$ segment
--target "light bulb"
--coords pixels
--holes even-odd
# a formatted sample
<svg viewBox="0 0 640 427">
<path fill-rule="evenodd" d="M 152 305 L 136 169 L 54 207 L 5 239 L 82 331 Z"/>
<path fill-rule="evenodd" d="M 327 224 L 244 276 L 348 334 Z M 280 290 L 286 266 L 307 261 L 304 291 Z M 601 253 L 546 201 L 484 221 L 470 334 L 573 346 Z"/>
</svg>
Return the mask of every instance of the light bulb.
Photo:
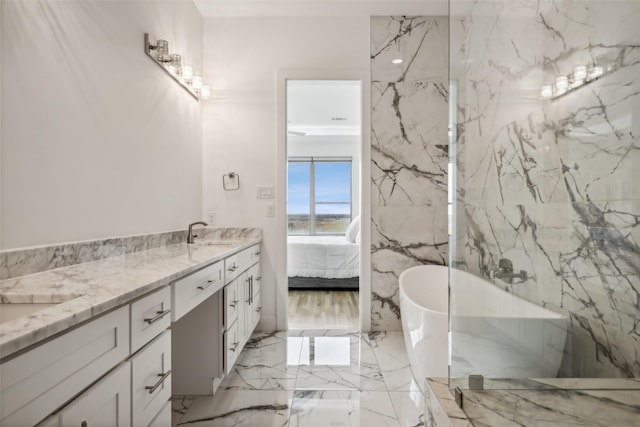
<svg viewBox="0 0 640 427">
<path fill-rule="evenodd" d="M 604 70 L 602 66 L 593 66 L 589 75 L 590 79 L 594 79 L 599 77 L 603 74 Z"/>
<path fill-rule="evenodd" d="M 201 89 L 200 90 L 200 96 L 205 99 L 207 99 L 210 95 L 210 87 L 207 85 L 202 85 Z"/>
<path fill-rule="evenodd" d="M 192 77 L 192 87 L 197 90 L 201 88 L 202 86 L 202 77 L 197 75 Z"/>
<path fill-rule="evenodd" d="M 569 86 L 568 78 L 565 76 L 560 76 L 556 78 L 555 89 L 555 94 L 557 95 L 565 94 Z"/>
<path fill-rule="evenodd" d="M 193 75 L 193 69 L 191 65 L 183 65 L 182 67 L 181 74 L 184 80 L 188 82 L 192 81 Z"/>
<path fill-rule="evenodd" d="M 552 86 L 550 85 L 545 85 L 541 87 L 541 97 L 546 98 L 548 98 L 552 96 L 553 94 Z"/>
<path fill-rule="evenodd" d="M 585 80 L 587 76 L 587 67 L 585 66 L 577 66 L 574 68 L 573 77 L 573 81 L 576 82 L 580 81 L 581 82 Z"/>
</svg>

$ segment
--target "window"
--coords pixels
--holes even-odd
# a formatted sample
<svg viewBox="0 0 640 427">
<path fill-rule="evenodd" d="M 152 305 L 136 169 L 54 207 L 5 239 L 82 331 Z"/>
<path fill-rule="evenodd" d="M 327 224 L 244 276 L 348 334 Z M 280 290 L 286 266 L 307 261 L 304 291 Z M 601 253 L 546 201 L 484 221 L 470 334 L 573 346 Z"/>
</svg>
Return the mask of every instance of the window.
<svg viewBox="0 0 640 427">
<path fill-rule="evenodd" d="M 288 218 L 288 233 L 306 235 L 331 234 L 341 234 L 345 232 L 351 221 L 351 158 L 320 158 L 308 157 L 306 158 L 289 158 L 288 165 L 288 198 L 287 202 Z"/>
</svg>

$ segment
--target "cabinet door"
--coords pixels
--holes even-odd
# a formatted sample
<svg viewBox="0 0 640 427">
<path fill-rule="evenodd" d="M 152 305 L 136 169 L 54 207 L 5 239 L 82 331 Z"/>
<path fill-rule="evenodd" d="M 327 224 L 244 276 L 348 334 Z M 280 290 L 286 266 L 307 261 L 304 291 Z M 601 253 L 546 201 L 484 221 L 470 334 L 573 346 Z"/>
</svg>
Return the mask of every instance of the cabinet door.
<svg viewBox="0 0 640 427">
<path fill-rule="evenodd" d="M 59 415 L 59 426 L 95 427 L 122 427 L 131 426 L 130 375 L 130 363 L 126 362 L 82 394 L 61 411 Z"/>
<path fill-rule="evenodd" d="M 132 367 L 131 385 L 132 391 L 132 417 L 134 427 L 143 426 L 148 426 L 164 406 L 171 396 L 171 331 L 167 331 L 145 347 L 131 359 Z"/>
<path fill-rule="evenodd" d="M 262 309 L 261 302 L 261 295 L 259 291 L 258 293 L 254 295 L 254 299 L 253 301 L 251 313 L 252 317 L 251 326 L 251 333 L 255 329 L 260 319 Z"/>
<path fill-rule="evenodd" d="M 247 314 L 250 310 L 250 277 L 247 271 L 238 278 L 238 294 L 240 301 L 240 309 L 238 315 L 238 339 L 240 350 L 244 346 L 248 338 L 248 334 L 249 322 L 247 318 Z"/>
<path fill-rule="evenodd" d="M 224 287 L 224 324 L 226 328 L 227 328 L 236 321 L 240 307 L 240 299 L 238 295 L 238 280 L 236 279 Z"/>
<path fill-rule="evenodd" d="M 234 322 L 230 327 L 228 327 L 224 335 L 224 340 L 225 358 L 224 363 L 225 367 L 225 371 L 227 375 L 231 373 L 234 364 L 241 349 L 240 344 L 238 337 L 238 322 Z"/>
</svg>

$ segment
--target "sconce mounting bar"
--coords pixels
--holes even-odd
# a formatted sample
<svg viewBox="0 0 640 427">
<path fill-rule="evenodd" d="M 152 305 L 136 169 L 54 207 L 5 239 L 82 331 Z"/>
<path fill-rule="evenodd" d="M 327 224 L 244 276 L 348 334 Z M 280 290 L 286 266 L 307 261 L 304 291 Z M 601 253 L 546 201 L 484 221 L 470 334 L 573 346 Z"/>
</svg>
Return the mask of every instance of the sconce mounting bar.
<svg viewBox="0 0 640 427">
<path fill-rule="evenodd" d="M 150 58 L 164 71 L 182 87 L 197 100 L 199 100 L 198 95 L 183 81 L 177 76 L 173 74 L 166 68 L 164 64 L 155 57 L 152 53 L 152 46 L 149 40 L 149 33 L 144 33 L 144 48 L 146 55 Z"/>
</svg>

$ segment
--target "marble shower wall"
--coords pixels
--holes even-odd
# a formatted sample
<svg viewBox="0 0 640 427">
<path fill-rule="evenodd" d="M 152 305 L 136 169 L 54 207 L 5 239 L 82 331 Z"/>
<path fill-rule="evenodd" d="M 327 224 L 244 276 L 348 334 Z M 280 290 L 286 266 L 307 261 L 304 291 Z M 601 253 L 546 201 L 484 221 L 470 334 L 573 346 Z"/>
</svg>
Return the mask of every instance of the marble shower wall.
<svg viewBox="0 0 640 427">
<path fill-rule="evenodd" d="M 377 330 L 401 330 L 398 287 L 398 275 L 411 266 L 425 264 L 447 265 L 448 259 L 447 211 L 448 115 L 448 19 L 444 17 L 371 17 L 371 33 L 372 167 L 372 329 Z M 402 58 L 403 64 L 393 64 L 391 59 Z"/>
<path fill-rule="evenodd" d="M 526 270 L 531 278 L 522 284 L 495 283 L 537 304 L 568 315 L 571 323 L 560 375 L 574 377 L 640 377 L 640 184 L 640 39 L 640 1 L 472 1 L 451 0 L 451 80 L 457 84 L 456 211 L 457 235 L 452 250 L 455 266 L 488 278 L 501 257 L 511 259 L 515 270 Z M 593 64 L 615 66 L 617 70 L 552 101 L 541 99 L 541 86 L 554 81 L 555 76 L 571 73 L 576 66 Z"/>
</svg>

